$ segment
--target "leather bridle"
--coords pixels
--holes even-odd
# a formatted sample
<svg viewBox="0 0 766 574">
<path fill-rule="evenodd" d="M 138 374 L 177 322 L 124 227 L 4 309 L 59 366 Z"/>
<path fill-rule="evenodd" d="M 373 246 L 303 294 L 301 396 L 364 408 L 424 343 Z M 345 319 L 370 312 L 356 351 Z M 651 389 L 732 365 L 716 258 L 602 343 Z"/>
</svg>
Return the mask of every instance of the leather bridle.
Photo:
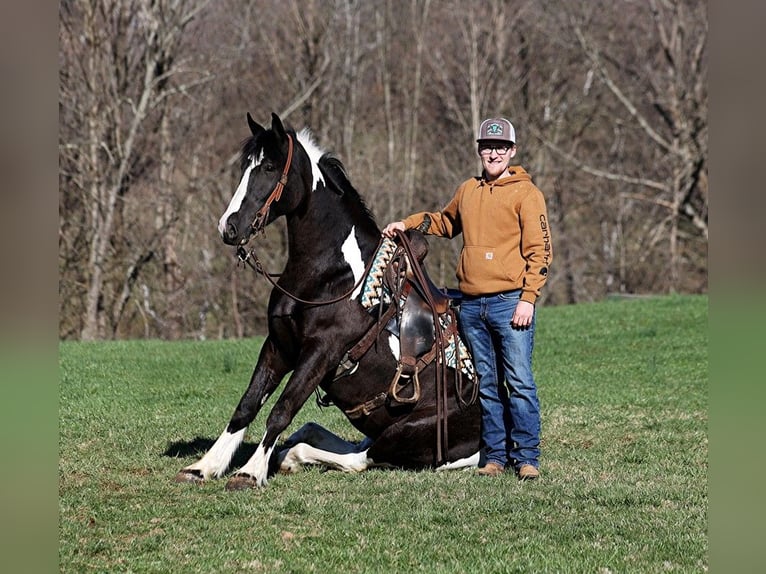
<svg viewBox="0 0 766 574">
<path fill-rule="evenodd" d="M 264 230 L 270 207 L 273 202 L 279 201 L 283 190 L 288 181 L 288 173 L 290 169 L 293 156 L 293 140 L 290 134 L 286 134 L 288 141 L 288 148 L 287 159 L 280 177 L 275 187 L 267 199 L 264 205 L 257 212 L 251 224 L 251 229 L 252 235 L 256 235 Z"/>
</svg>

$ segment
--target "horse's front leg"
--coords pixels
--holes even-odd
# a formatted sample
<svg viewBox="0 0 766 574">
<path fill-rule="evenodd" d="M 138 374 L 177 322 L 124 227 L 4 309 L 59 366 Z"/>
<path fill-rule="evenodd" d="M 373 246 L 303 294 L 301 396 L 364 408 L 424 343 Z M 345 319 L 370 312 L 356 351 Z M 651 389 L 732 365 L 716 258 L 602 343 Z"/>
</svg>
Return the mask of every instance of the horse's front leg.
<svg viewBox="0 0 766 574">
<path fill-rule="evenodd" d="M 262 406 L 273 392 L 289 369 L 269 336 L 264 343 L 249 384 L 226 428 L 213 445 L 201 459 L 178 472 L 175 478 L 176 482 L 197 482 L 222 476 L 227 469 L 234 454 L 243 441 L 248 426 L 254 419 Z"/>
<path fill-rule="evenodd" d="M 299 361 L 299 365 L 290 377 L 267 419 L 265 433 L 253 456 L 228 480 L 226 490 L 237 490 L 266 485 L 268 479 L 269 463 L 276 443 L 280 435 L 289 425 L 297 413 L 320 383 L 328 369 L 333 360 L 323 351 L 315 350 L 311 356 Z"/>
</svg>

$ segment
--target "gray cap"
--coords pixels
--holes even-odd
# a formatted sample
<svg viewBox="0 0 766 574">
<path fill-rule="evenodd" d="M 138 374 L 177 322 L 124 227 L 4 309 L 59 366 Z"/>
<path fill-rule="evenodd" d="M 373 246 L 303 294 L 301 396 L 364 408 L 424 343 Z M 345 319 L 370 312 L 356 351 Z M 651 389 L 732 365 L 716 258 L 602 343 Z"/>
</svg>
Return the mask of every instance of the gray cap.
<svg viewBox="0 0 766 574">
<path fill-rule="evenodd" d="M 488 140 L 491 141 L 501 141 L 515 143 L 516 139 L 514 127 L 506 118 L 491 118 L 483 121 L 479 129 L 477 142 Z"/>
</svg>

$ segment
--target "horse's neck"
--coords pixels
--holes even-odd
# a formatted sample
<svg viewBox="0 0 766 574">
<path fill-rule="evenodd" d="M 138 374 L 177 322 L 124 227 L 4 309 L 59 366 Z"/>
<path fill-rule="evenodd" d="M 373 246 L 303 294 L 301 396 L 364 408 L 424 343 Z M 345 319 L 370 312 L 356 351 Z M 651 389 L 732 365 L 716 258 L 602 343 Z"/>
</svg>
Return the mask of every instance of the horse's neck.
<svg viewBox="0 0 766 574">
<path fill-rule="evenodd" d="M 322 221 L 308 216 L 288 220 L 288 256 L 287 269 L 315 269 L 315 276 L 325 279 L 340 274 L 346 274 L 350 266 L 355 273 L 373 257 L 378 237 L 367 221 L 357 224 L 348 220 Z"/>
</svg>

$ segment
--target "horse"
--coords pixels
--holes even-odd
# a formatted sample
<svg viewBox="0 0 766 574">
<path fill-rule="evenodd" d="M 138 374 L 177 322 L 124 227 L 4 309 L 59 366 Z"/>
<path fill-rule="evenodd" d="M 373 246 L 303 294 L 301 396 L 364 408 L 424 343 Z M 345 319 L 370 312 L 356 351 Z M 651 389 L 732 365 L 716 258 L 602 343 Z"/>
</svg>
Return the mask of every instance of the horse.
<svg viewBox="0 0 766 574">
<path fill-rule="evenodd" d="M 397 301 L 379 301 L 372 310 L 360 304 L 361 285 L 381 247 L 382 235 L 367 205 L 350 182 L 345 167 L 336 156 L 319 148 L 309 130 L 287 129 L 277 114 L 272 114 L 270 130 L 257 123 L 248 112 L 247 119 L 251 134 L 241 145 L 241 179 L 217 227 L 224 243 L 239 248 L 240 258 L 249 260 L 244 246 L 280 216 L 286 219 L 289 257 L 270 294 L 268 305 L 268 330 L 247 388 L 222 433 L 202 458 L 178 471 L 176 482 L 200 482 L 224 476 L 247 429 L 287 374 L 291 373 L 265 422 L 265 431 L 254 453 L 226 482 L 227 491 L 263 487 L 276 472 L 291 473 L 309 463 L 347 472 L 360 472 L 370 468 L 382 467 L 419 470 L 476 467 L 480 462 L 480 407 L 466 396 L 467 385 L 479 386 L 468 377 L 465 384 L 457 385 L 461 362 L 445 368 L 446 377 L 440 383 L 437 370 L 444 367 L 442 352 L 428 362 L 422 356 L 436 336 L 433 324 L 414 339 L 421 371 L 402 373 L 405 341 L 403 333 L 424 317 L 397 307 Z M 279 446 L 277 441 L 306 401 L 320 389 L 365 438 L 357 443 L 345 440 L 315 423 L 306 424 Z M 430 296 L 423 293 L 410 297 L 416 312 Z M 413 239 L 422 234 L 408 232 L 396 240 Z M 391 275 L 393 283 L 403 280 L 400 271 Z M 356 349 L 358 356 L 351 362 L 348 353 Z"/>
</svg>

